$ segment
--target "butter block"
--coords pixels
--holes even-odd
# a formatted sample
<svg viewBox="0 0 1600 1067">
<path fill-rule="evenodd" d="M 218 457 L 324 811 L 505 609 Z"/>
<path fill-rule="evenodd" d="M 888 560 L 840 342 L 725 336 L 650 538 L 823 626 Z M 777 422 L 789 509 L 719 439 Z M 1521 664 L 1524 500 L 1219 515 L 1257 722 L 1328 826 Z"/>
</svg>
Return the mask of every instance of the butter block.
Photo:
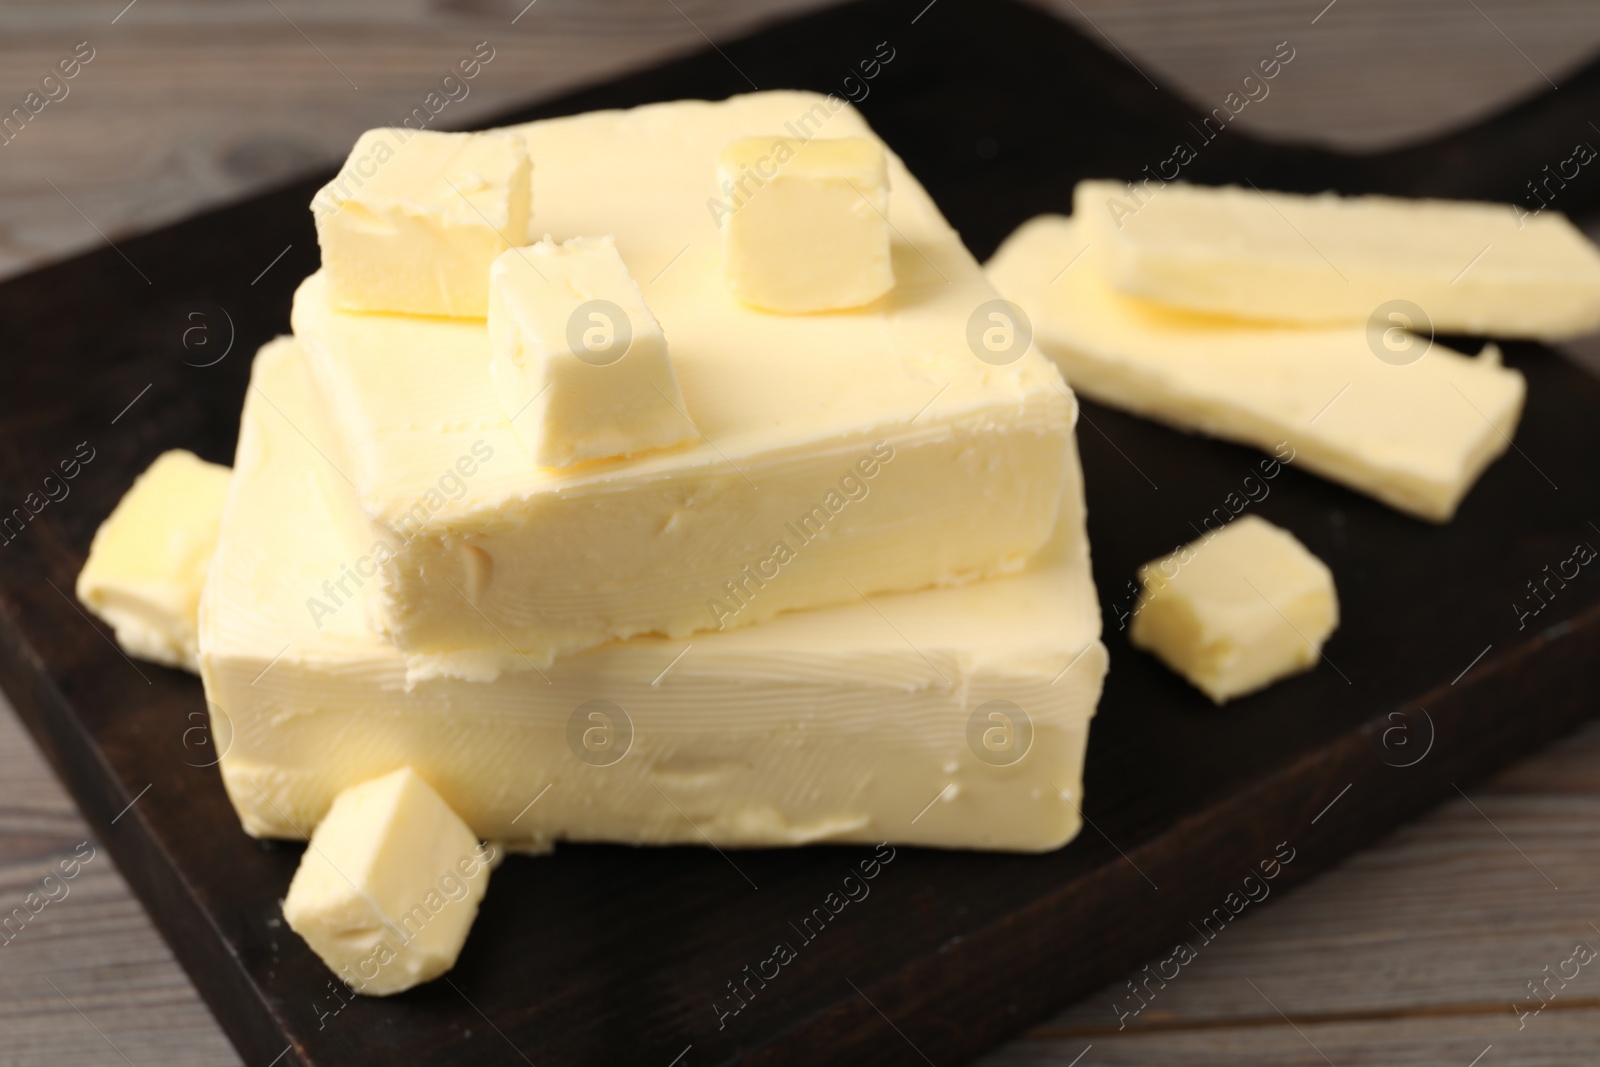
<svg viewBox="0 0 1600 1067">
<path fill-rule="evenodd" d="M 118 643 L 128 655 L 197 672 L 197 611 L 201 590 L 215 546 L 231 472 L 227 467 L 203 461 L 182 449 L 165 452 L 140 476 L 95 533 L 86 562 L 76 581 L 76 595 L 85 607 L 112 627 Z"/>
<path fill-rule="evenodd" d="M 491 267 L 488 331 L 492 349 L 491 372 L 508 420 L 537 463 L 558 468 L 670 446 L 695 436 L 661 329 L 610 238 L 574 238 L 559 245 L 547 241 L 503 253 Z"/>
<path fill-rule="evenodd" d="M 1043 215 L 1025 224 L 1004 243 L 987 268 L 999 290 L 1023 307 L 1031 318 L 1036 345 L 1056 360 L 1075 390 L 1102 402 L 1178 427 L 1256 446 L 1419 518 L 1447 522 L 1485 467 L 1508 448 L 1521 414 L 1526 385 L 1521 374 L 1502 365 L 1493 346 L 1474 358 L 1398 333 L 1399 361 L 1359 325 L 1318 328 L 1269 327 L 1187 313 L 1116 294 L 1080 256 L 1090 241 L 1076 220 Z"/>
<path fill-rule="evenodd" d="M 1324 642 L 1338 625 L 1338 603 L 1331 571 L 1290 533 L 1258 517 L 1249 514 L 1163 558 L 1145 564 L 1138 573 L 1143 587 L 1129 630 L 1130 643 L 1156 655 L 1219 704 L 1316 666 Z"/>
<path fill-rule="evenodd" d="M 1042 850 L 1059 846 L 1078 831 L 1084 744 L 1107 664 L 1084 536 L 1081 474 L 1068 443 L 1058 524 L 1046 547 L 1022 573 L 956 587 L 880 596 L 678 641 L 643 636 L 560 659 L 546 673 L 508 672 L 489 683 L 434 676 L 407 687 L 405 657 L 367 628 L 359 605 L 314 625 L 305 609 L 306 594 L 368 550 L 338 519 L 356 508 L 351 489 L 293 427 L 312 424 L 312 390 L 294 340 L 270 344 L 257 359 L 243 417 L 235 477 L 203 613 L 202 668 L 227 790 L 249 834 L 291 838 L 320 820 L 340 790 L 407 765 L 425 778 L 479 837 L 535 852 L 558 840 L 755 847 L 830 842 L 891 842 L 955 848 Z"/>
<path fill-rule="evenodd" d="M 1375 196 L 1299 195 L 1250 188 L 1084 181 L 1074 191 L 1074 216 L 1082 219 L 1096 266 L 1116 291 L 1196 311 L 1264 321 L 1321 324 L 1366 322 L 1383 306 L 1402 299 L 1420 307 L 1438 332 L 1552 340 L 1584 334 L 1600 328 L 1600 251 L 1562 215 L 1553 211 L 1531 214 L 1512 205 Z"/>
<path fill-rule="evenodd" d="M 346 984 L 359 993 L 382 996 L 398 993 L 444 974 L 454 966 L 488 885 L 491 854 L 423 778 L 407 766 L 341 790 L 314 831 L 282 905 L 286 922 Z"/>
<path fill-rule="evenodd" d="M 888 216 L 889 179 L 885 151 L 876 141 L 862 137 L 800 139 L 767 135 L 738 139 L 726 146 L 718 161 L 718 180 L 726 208 L 718 214 L 723 238 L 725 280 L 733 294 L 752 306 L 782 313 L 820 312 L 863 306 L 894 288 Z"/>
<path fill-rule="evenodd" d="M 317 194 L 312 204 L 331 300 L 351 310 L 483 318 L 487 314 L 489 266 L 508 247 L 525 243 L 531 207 L 531 164 L 522 138 L 502 133 L 450 133 L 381 127 L 362 134 L 337 176 Z"/>
<path fill-rule="evenodd" d="M 775 316 L 743 306 L 723 286 L 717 224 L 705 201 L 716 159 L 728 141 L 814 111 L 828 135 L 872 136 L 859 114 L 814 93 L 780 92 L 589 114 L 517 127 L 540 166 L 541 225 L 554 240 L 608 233 L 672 346 L 672 362 L 696 436 L 679 447 L 567 468 L 541 467 L 510 423 L 491 375 L 492 347 L 484 322 L 348 312 L 334 306 L 321 272 L 301 285 L 293 311 L 294 332 L 307 350 L 334 435 L 323 444 L 329 460 L 356 489 L 365 521 L 362 576 L 335 570 L 310 609 L 322 617 L 346 611 L 359 583 L 373 583 L 377 623 L 411 659 L 415 677 L 438 671 L 479 678 L 535 666 L 620 638 L 647 633 L 678 637 L 754 623 L 785 612 L 1015 572 L 1041 548 L 1053 530 L 1076 405 L 1053 364 L 1031 347 L 1003 366 L 980 360 L 967 340 L 972 317 L 998 295 L 924 190 L 891 156 L 896 289 L 871 307 L 821 316 Z"/>
</svg>

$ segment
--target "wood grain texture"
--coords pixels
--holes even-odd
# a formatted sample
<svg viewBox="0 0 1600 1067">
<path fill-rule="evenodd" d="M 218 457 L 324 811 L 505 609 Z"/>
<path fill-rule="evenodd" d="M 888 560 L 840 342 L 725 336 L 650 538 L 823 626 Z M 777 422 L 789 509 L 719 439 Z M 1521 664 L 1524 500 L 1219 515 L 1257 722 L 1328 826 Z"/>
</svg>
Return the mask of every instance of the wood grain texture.
<svg viewBox="0 0 1600 1067">
<path fill-rule="evenodd" d="M 0 1064 L 16 1067 L 56 1064 L 84 1065 L 169 1064 L 185 1067 L 237 1064 L 238 1058 L 81 816 L 7 706 L 0 718 L 0 921 L 11 920 L 0 935 Z M 77 876 L 64 879 L 61 863 L 79 858 L 87 842 L 93 857 L 73 868 Z"/>
<path fill-rule="evenodd" d="M 339 160 L 360 131 L 414 108 L 447 68 L 480 40 L 491 41 L 497 56 L 464 99 L 441 112 L 441 125 L 465 127 L 514 103 L 703 46 L 784 15 L 824 5 L 828 0 L 679 0 L 542 0 L 525 11 L 526 0 L 280 0 L 276 3 L 205 4 L 187 0 L 83 1 L 15 0 L 0 7 L 0 113 L 9 112 L 78 41 L 90 41 L 96 57 L 14 142 L 0 149 L 0 275 L 14 273 L 109 238 L 144 230 Z M 1339 0 L 1333 5 L 1247 0 L 1040 0 L 1046 7 L 1110 40 L 1155 80 L 1186 94 L 1203 110 L 1216 106 L 1258 60 L 1284 39 L 1298 50 L 1292 77 L 1278 81 L 1268 98 L 1240 113 L 1238 125 L 1254 133 L 1362 150 L 1387 146 L 1478 119 L 1503 103 L 1557 83 L 1600 43 L 1600 8 L 1586 0 L 1479 0 L 1476 7 L 1453 0 Z"/>
<path fill-rule="evenodd" d="M 1087 1043 L 1096 1047 L 1082 1063 L 1324 1062 L 1241 978 L 1253 980 L 1335 1063 L 1436 1062 L 1471 1062 L 1479 1029 L 1495 1047 L 1483 1063 L 1570 1062 L 1594 1057 L 1593 1019 L 1578 987 L 1518 1033 L 1508 1005 L 1525 981 L 1565 956 L 1596 882 L 1592 843 L 1600 816 L 1591 805 L 1600 741 L 1568 746 L 1490 791 L 1471 794 L 1499 831 L 1462 799 L 1326 878 L 1233 927 L 1121 1035 L 1114 1034 L 1116 1015 L 1093 999 L 997 1055 L 996 1062 L 1070 1062 Z M 45 910 L 5 954 L 36 943 L 38 967 L 5 965 L 2 978 L 50 976 L 83 1012 L 0 985 L 0 1023 L 18 1035 L 17 1062 L 123 1062 L 112 1041 L 134 1062 L 231 1062 L 182 979 L 127 898 L 89 893 L 111 868 L 90 863 L 66 900 Z M 18 897 L 83 836 L 76 826 L 57 837 L 43 786 L 30 786 L 12 808 L 10 762 L 1 781 L 7 850 L 20 838 Z M 167 65 L 142 98 L 135 92 L 117 105 L 160 110 L 174 70 L 195 69 L 216 83 L 230 79 L 229 65 L 196 66 L 187 47 L 166 53 Z M 31 936 L 66 922 L 74 905 L 93 905 L 61 943 Z M 409 59 L 419 68 L 437 58 L 437 47 L 411 37 Z M 353 130 L 373 122 L 291 95 L 299 107 L 338 112 Z M 1555 891 L 1507 844 L 1509 837 L 1564 890 Z M 616 27 L 582 24 L 569 41 L 608 36 Z M 280 67 L 312 81 L 339 75 L 286 63 Z M 406 51 L 369 29 L 364 47 Z M 27 764 L 26 748 L 0 739 L 8 758 Z M 255 99 L 233 98 L 228 107 L 260 110 L 260 83 Z M 111 945 L 114 951 L 77 971 L 75 962 Z M 103 178 L 108 208 L 123 177 Z M 193 175 L 181 172 L 171 189 L 194 190 Z M 1110 28 L 1098 6 L 1080 4 L 1102 28 Z M 166 33 L 187 32 L 195 23 L 173 18 Z M 130 972 L 151 976 L 148 988 L 130 979 Z M 261 41 L 262 48 L 293 45 L 286 39 Z M 1197 84 L 1193 95 L 1202 100 L 1211 89 Z M 60 974 L 76 975 L 83 985 L 64 983 Z M 209 195 L 229 196 L 246 183 Z M 1499 1039 L 1508 1019 L 1514 1035 Z M 14 820 L 29 827 L 13 835 Z"/>
<path fill-rule="evenodd" d="M 1156 82 L 1185 92 L 1205 110 L 1217 105 L 1276 43 L 1286 40 L 1297 51 L 1291 77 L 1279 78 L 1266 98 L 1245 108 L 1236 121 L 1254 134 L 1356 150 L 1387 148 L 1478 120 L 1506 102 L 1548 90 L 1586 62 L 1600 38 L 1600 8 L 1583 0 L 1545 0 L 1525 4 L 1507 0 L 1412 0 L 1402 3 L 1372 0 L 1300 0 L 1286 3 L 1234 0 L 1120 2 L 1116 0 L 1044 0 L 1050 8 L 1111 38 Z"/>
</svg>

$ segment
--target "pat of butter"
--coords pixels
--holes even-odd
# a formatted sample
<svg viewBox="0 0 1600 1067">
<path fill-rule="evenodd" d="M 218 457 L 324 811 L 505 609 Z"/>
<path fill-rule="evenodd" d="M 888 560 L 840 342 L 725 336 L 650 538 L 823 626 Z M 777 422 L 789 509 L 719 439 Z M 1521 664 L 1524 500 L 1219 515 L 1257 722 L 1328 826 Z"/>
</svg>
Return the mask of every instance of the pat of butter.
<svg viewBox="0 0 1600 1067">
<path fill-rule="evenodd" d="M 750 309 L 726 292 L 707 186 L 718 154 L 733 137 L 815 111 L 830 133 L 871 136 L 862 118 L 841 102 L 810 93 L 779 92 L 576 116 L 519 126 L 540 166 L 541 223 L 555 239 L 609 233 L 672 346 L 672 362 L 696 437 L 679 447 L 568 468 L 540 467 L 512 426 L 490 374 L 492 346 L 482 321 L 343 312 L 329 300 L 325 274 L 311 276 L 296 295 L 292 324 L 309 355 L 329 416 L 326 456 L 356 488 L 368 526 L 356 554 L 316 580 L 301 608 L 324 620 L 347 609 L 362 582 L 375 583 L 378 623 L 411 658 L 416 678 L 437 671 L 484 679 L 503 669 L 524 670 L 617 638 L 651 632 L 676 637 L 753 623 L 792 611 L 1016 571 L 1045 543 L 1054 525 L 1076 406 L 1055 367 L 1036 350 L 1019 348 L 1002 364 L 971 343 L 973 317 L 999 297 L 921 186 L 891 157 L 896 194 L 888 214 L 910 245 L 895 244 L 897 287 L 868 308 L 817 316 L 777 316 Z"/>
<path fill-rule="evenodd" d="M 483 318 L 487 314 L 489 266 L 508 247 L 525 243 L 531 206 L 531 166 L 523 139 L 505 133 L 449 133 L 382 127 L 362 134 L 337 177 L 318 193 L 312 204 L 330 296 L 339 306 L 355 310 Z"/>
<path fill-rule="evenodd" d="M 1139 569 L 1143 589 L 1128 633 L 1133 646 L 1151 651 L 1219 704 L 1257 690 L 1281 678 L 1314 667 L 1325 641 L 1338 625 L 1338 604 L 1331 571 L 1290 533 L 1252 514 Z"/>
<path fill-rule="evenodd" d="M 661 329 L 610 238 L 574 238 L 559 245 L 545 242 L 504 252 L 491 266 L 488 332 L 492 350 L 491 372 L 508 420 L 538 464 L 557 468 L 669 446 L 695 436 Z"/>
<path fill-rule="evenodd" d="M 305 595 L 366 548 L 339 521 L 356 509 L 351 489 L 294 427 L 314 424 L 312 389 L 296 342 L 283 339 L 262 350 L 245 403 L 235 478 L 204 613 L 202 666 L 226 788 L 247 831 L 256 836 L 295 837 L 320 819 L 339 790 L 408 764 L 429 781 L 479 837 L 534 851 L 561 840 L 755 847 L 830 841 L 1030 850 L 1057 848 L 1078 830 L 1084 745 L 1107 665 L 1084 533 L 1081 475 L 1070 438 L 1065 446 L 1059 522 L 1047 548 L 1022 573 L 957 587 L 879 596 L 680 641 L 644 636 L 560 659 L 544 673 L 508 672 L 489 683 L 435 676 L 407 687 L 405 657 L 368 628 L 359 603 L 316 626 L 306 612 Z"/>
<path fill-rule="evenodd" d="M 719 216 L 723 239 L 724 271 L 728 287 L 740 300 L 759 308 L 788 314 L 827 311 L 866 305 L 894 287 L 888 216 L 889 177 L 885 152 L 876 141 L 861 137 L 804 140 L 771 136 L 742 138 L 726 146 L 718 161 L 718 181 L 725 200 Z"/>
<path fill-rule="evenodd" d="M 1260 447 L 1422 519 L 1446 522 L 1484 468 L 1507 449 L 1522 411 L 1526 383 L 1520 373 L 1502 366 L 1494 348 L 1475 359 L 1397 330 L 1370 332 L 1358 325 L 1310 329 L 1258 326 L 1177 311 L 1114 293 L 1081 255 L 1090 242 L 1077 220 L 1044 215 L 1025 224 L 1004 243 L 987 268 L 997 288 L 1028 311 L 1037 345 L 1057 361 L 1074 388 L 1099 401 L 1177 426 Z"/>
<path fill-rule="evenodd" d="M 1553 211 L 1532 214 L 1512 205 L 1370 196 L 1301 195 L 1242 188 L 1084 181 L 1074 191 L 1074 216 L 1083 219 L 1095 263 L 1117 291 L 1193 310 L 1258 320 L 1305 323 L 1366 322 L 1397 300 L 1418 307 L 1438 332 L 1555 339 L 1583 334 L 1600 327 L 1600 252 L 1562 215 Z"/>
<path fill-rule="evenodd" d="M 432 787 L 408 766 L 341 790 L 314 831 L 282 906 L 287 923 L 345 983 L 358 993 L 381 996 L 398 993 L 443 974 L 455 965 L 488 884 L 492 855 Z"/>
<path fill-rule="evenodd" d="M 185 449 L 163 452 L 136 481 L 94 535 L 86 564 L 76 580 L 76 595 L 86 607 L 112 627 L 119 644 L 129 655 L 197 672 L 197 606 L 214 549 L 231 472 L 229 468 L 203 461 Z"/>
</svg>

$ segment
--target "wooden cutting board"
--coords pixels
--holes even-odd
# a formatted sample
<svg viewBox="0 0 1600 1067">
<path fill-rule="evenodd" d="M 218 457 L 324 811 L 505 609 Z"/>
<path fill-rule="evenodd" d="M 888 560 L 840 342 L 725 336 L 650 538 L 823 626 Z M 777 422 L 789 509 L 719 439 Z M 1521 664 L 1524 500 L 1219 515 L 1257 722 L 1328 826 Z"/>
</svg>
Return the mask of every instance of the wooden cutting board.
<svg viewBox="0 0 1600 1067">
<path fill-rule="evenodd" d="M 1546 743 L 1597 710 L 1600 566 L 1529 595 L 1584 542 L 1600 547 L 1600 384 L 1538 345 L 1508 345 L 1507 357 L 1529 377 L 1529 405 L 1514 448 L 1488 471 L 1451 526 L 1430 527 L 1290 468 L 1252 510 L 1292 530 L 1335 570 L 1345 618 L 1318 670 L 1219 710 L 1126 641 L 1120 624 L 1134 567 L 1183 540 L 1251 474 L 1259 454 L 1165 429 L 1086 402 L 1080 429 L 1092 541 L 1113 667 L 1090 741 L 1084 833 L 1059 853 L 1026 857 L 899 849 L 850 905 L 764 985 L 746 977 L 872 850 L 827 847 L 737 854 L 744 879 L 713 851 L 580 846 L 504 864 L 458 967 L 445 980 L 390 1000 L 348 1000 L 278 914 L 300 847 L 245 838 L 222 793 L 196 679 L 124 658 L 71 597 L 92 532 L 139 471 L 170 446 L 230 461 L 251 353 L 287 325 L 291 290 L 317 263 L 308 203 L 322 176 L 0 285 L 0 509 L 24 509 L 0 537 L 0 681 L 246 1060 L 252 1064 L 661 1064 L 958 1063 L 1144 962 L 1168 959 L 1180 937 L 1204 952 L 1205 930 L 1254 907 L 1264 860 L 1278 894 L 1492 770 Z M 1600 91 L 1600 66 L 1480 127 L 1403 150 L 1365 158 L 1254 142 L 1231 129 L 1205 141 L 1195 127 L 1221 99 L 1191 106 L 1048 15 L 1020 5 L 920 0 L 847 6 L 510 116 L 509 121 L 760 88 L 805 87 L 853 96 L 982 257 L 1031 214 L 1066 208 L 1081 176 L 1138 177 L 1185 141 L 1199 148 L 1184 177 L 1306 191 L 1327 188 L 1511 200 L 1585 139 Z M 1560 191 L 1559 207 L 1580 215 L 1600 198 L 1600 182 L 1585 171 Z M 1106 1013 L 1137 1008 L 1127 990 Z"/>
</svg>

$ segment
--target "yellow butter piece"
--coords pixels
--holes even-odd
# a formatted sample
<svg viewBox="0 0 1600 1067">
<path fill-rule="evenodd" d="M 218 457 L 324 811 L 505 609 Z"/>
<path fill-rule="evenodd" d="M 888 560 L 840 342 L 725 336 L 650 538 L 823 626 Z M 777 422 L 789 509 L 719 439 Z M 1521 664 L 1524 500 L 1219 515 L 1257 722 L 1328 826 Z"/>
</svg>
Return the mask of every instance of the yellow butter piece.
<svg viewBox="0 0 1600 1067">
<path fill-rule="evenodd" d="M 1532 215 L 1512 205 L 1372 196 L 1300 195 L 1249 188 L 1085 181 L 1074 192 L 1074 216 L 1083 220 L 1094 263 L 1117 291 L 1201 312 L 1286 323 L 1361 323 L 1400 299 L 1419 307 L 1438 332 L 1551 339 L 1581 335 L 1600 327 L 1600 251 L 1562 215 L 1551 210 Z"/>
<path fill-rule="evenodd" d="M 491 372 L 508 420 L 538 464 L 555 467 L 633 454 L 667 446 L 695 437 L 662 330 L 610 238 L 574 238 L 560 244 L 545 242 L 504 252 L 491 267 L 488 330 L 492 351 Z"/>
<path fill-rule="evenodd" d="M 1084 252 L 1092 243 L 1077 220 L 1045 215 L 1026 223 L 1004 243 L 987 268 L 996 287 L 1027 310 L 1036 344 L 1057 361 L 1073 388 L 1096 400 L 1183 428 L 1254 445 L 1420 518 L 1446 522 L 1485 467 L 1508 448 L 1522 409 L 1526 386 L 1522 374 L 1501 365 L 1495 348 L 1474 359 L 1395 328 L 1371 332 L 1359 325 L 1319 328 L 1270 327 L 1192 314 L 1121 296 L 1102 281 Z"/>
<path fill-rule="evenodd" d="M 438 676 L 406 684 L 406 658 L 367 627 L 361 602 L 315 622 L 306 596 L 369 550 L 339 519 L 355 510 L 352 490 L 294 426 L 314 426 L 312 389 L 295 341 L 272 343 L 258 356 L 241 426 L 236 478 L 204 614 L 202 673 L 213 709 L 223 780 L 246 830 L 257 836 L 296 837 L 319 820 L 341 789 L 402 766 L 412 766 L 480 836 L 522 850 L 546 849 L 557 840 L 757 847 L 830 841 L 1030 850 L 1055 848 L 1078 831 L 1083 749 L 1107 664 L 1084 532 L 1081 474 L 1068 439 L 1058 524 L 1047 548 L 1022 573 L 951 588 L 879 596 L 680 640 L 643 636 L 480 683 Z"/>
<path fill-rule="evenodd" d="M 1339 623 L 1338 603 L 1331 571 L 1291 534 L 1258 517 L 1249 514 L 1163 558 L 1144 565 L 1138 572 L 1143 588 L 1128 632 L 1133 645 L 1152 652 L 1219 704 L 1316 666 L 1323 644 Z"/>
<path fill-rule="evenodd" d="M 360 993 L 379 996 L 395 994 L 437 977 L 454 967 L 488 884 L 492 854 L 429 784 L 408 766 L 341 790 L 314 831 L 282 905 L 286 922 L 348 986 Z"/>
<path fill-rule="evenodd" d="M 337 177 L 318 193 L 312 204 L 331 299 L 346 309 L 484 318 L 488 304 L 488 273 L 491 262 L 508 247 L 525 243 L 531 206 L 531 164 L 522 138 L 501 133 L 450 133 L 381 127 L 362 134 Z"/>
<path fill-rule="evenodd" d="M 719 210 L 726 282 L 737 298 L 755 307 L 786 313 L 820 312 L 862 306 L 882 296 L 895 286 L 888 218 L 889 181 L 886 154 L 876 141 L 862 137 L 800 139 L 776 136 L 742 138 L 727 145 L 718 159 L 718 182 L 724 198 Z"/>
<path fill-rule="evenodd" d="M 228 467 L 207 463 L 186 450 L 171 450 L 158 457 L 140 476 L 97 531 L 76 584 L 77 599 L 114 629 L 118 644 L 130 655 L 197 672 L 197 606 L 217 539 L 222 510 L 231 474 Z"/>
<path fill-rule="evenodd" d="M 744 306 L 723 285 L 717 226 L 707 201 L 717 156 L 730 139 L 813 112 L 830 135 L 872 136 L 861 116 L 816 94 L 774 91 L 712 103 L 689 101 L 551 120 L 516 128 L 539 161 L 540 225 L 555 240 L 609 233 L 667 339 L 694 438 L 681 446 L 566 468 L 541 467 L 511 424 L 491 374 L 492 345 L 482 321 L 345 312 L 329 299 L 325 274 L 313 275 L 296 294 L 292 323 L 310 358 L 334 431 L 324 447 L 330 461 L 356 488 L 367 521 L 360 574 L 336 572 L 314 591 L 323 613 L 343 612 L 360 581 L 376 581 L 378 623 L 411 658 L 415 677 L 439 671 L 484 679 L 503 669 L 524 670 L 611 640 L 649 632 L 679 637 L 758 622 L 779 613 L 1012 572 L 1040 550 L 1054 526 L 1075 404 L 1049 359 L 1023 346 L 998 360 L 972 343 L 974 316 L 999 297 L 924 190 L 891 156 L 897 288 L 867 308 L 815 316 L 776 316 Z"/>
</svg>

